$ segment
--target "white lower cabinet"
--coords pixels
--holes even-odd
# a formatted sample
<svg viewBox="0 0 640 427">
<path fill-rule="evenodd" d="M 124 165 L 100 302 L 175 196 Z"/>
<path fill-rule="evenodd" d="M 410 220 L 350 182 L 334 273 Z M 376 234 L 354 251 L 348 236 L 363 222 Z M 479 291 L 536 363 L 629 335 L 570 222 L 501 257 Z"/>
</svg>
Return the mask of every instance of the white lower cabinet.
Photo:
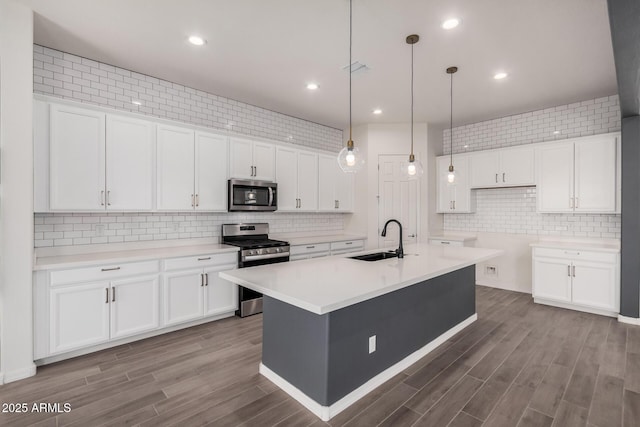
<svg viewBox="0 0 640 427">
<path fill-rule="evenodd" d="M 110 338 L 119 338 L 136 334 L 155 329 L 159 327 L 159 275 L 119 280 L 111 282 L 110 321 Z"/>
<path fill-rule="evenodd" d="M 537 248 L 533 249 L 533 299 L 538 302 L 602 314 L 614 316 L 619 312 L 619 255 L 615 253 L 584 250 L 571 250 L 551 248 Z"/>
<path fill-rule="evenodd" d="M 341 241 L 337 241 L 322 243 L 314 243 L 303 245 L 293 245 L 290 249 L 290 261 L 323 257 L 334 255 L 338 255 L 365 250 L 364 249 L 364 240 L 360 239 L 353 239 L 355 240 Z"/>
</svg>

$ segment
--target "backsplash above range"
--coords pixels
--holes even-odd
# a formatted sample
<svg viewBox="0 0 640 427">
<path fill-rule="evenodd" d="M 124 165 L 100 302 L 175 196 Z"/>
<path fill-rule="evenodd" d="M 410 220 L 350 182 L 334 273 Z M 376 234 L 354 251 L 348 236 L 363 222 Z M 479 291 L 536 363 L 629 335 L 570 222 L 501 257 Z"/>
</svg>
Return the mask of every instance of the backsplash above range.
<svg viewBox="0 0 640 427">
<path fill-rule="evenodd" d="M 128 242 L 156 240 L 202 238 L 207 237 L 221 237 L 221 224 L 248 222 L 267 222 L 270 226 L 270 233 L 313 232 L 341 234 L 344 228 L 343 214 L 286 213 L 190 213 L 65 213 L 38 213 L 34 215 L 35 236 L 34 247 L 45 247 Z"/>
<path fill-rule="evenodd" d="M 462 126 L 453 129 L 453 154 L 565 139 L 620 131 L 621 125 L 618 95 L 604 97 Z M 474 190 L 476 197 L 476 212 L 467 214 L 444 214 L 443 230 L 449 231 L 485 232 L 534 235 L 553 235 L 565 237 L 605 238 L 620 239 L 621 218 L 619 214 L 542 214 L 536 212 L 536 187 L 518 187 Z M 449 145 L 450 130 L 443 131 L 443 153 L 450 154 Z"/>
</svg>

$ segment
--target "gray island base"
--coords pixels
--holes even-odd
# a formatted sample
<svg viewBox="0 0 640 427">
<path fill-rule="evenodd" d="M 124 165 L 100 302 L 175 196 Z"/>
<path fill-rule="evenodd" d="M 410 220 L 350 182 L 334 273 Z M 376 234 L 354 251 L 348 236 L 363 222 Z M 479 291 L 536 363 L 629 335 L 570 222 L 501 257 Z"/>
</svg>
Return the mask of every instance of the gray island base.
<svg viewBox="0 0 640 427">
<path fill-rule="evenodd" d="M 260 372 L 323 420 L 328 420 L 418 360 L 477 319 L 475 308 L 475 266 L 471 265 L 365 301 L 323 314 L 317 314 L 265 295 L 263 318 L 263 351 Z M 370 339 L 375 336 L 375 351 L 370 353 Z"/>
</svg>

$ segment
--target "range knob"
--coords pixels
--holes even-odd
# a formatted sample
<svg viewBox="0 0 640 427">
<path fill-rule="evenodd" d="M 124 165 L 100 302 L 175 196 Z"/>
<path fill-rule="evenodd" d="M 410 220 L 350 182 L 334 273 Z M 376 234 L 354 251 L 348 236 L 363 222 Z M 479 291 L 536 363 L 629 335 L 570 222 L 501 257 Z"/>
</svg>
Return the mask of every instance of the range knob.
<svg viewBox="0 0 640 427">
<path fill-rule="evenodd" d="M 248 253 L 248 255 L 255 255 L 256 253 L 256 251 L 254 250 L 249 250 Z"/>
<path fill-rule="evenodd" d="M 280 247 L 276 248 L 276 252 L 278 253 L 282 252 L 282 248 L 278 248 Z"/>
</svg>

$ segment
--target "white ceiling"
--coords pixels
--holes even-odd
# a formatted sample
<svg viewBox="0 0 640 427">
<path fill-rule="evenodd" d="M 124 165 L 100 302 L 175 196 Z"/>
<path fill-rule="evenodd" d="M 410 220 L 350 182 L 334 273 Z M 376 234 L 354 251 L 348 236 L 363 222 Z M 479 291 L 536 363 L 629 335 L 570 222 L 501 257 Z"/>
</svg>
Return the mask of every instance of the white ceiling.
<svg viewBox="0 0 640 427">
<path fill-rule="evenodd" d="M 449 79 L 444 69 L 454 64 L 460 68 L 454 79 L 454 126 L 617 93 L 606 0 L 353 0 L 353 58 L 368 65 L 371 70 L 353 76 L 353 123 L 406 122 L 410 119 L 410 46 L 405 43 L 406 36 L 415 32 L 421 39 L 415 47 L 415 120 L 449 126 Z M 348 126 L 348 75 L 341 67 L 348 65 L 348 0 L 24 0 L 35 10 L 35 43 L 47 46 L 305 119 L 342 129 Z M 440 22 L 451 15 L 461 17 L 463 24 L 450 32 L 440 28 Z M 186 42 L 186 37 L 197 32 L 209 42 L 201 49 Z M 509 73 L 507 80 L 495 81 L 491 76 L 501 69 Z M 309 80 L 319 83 L 320 89 L 312 93 L 304 87 Z M 375 116 L 370 113 L 376 106 L 383 109 L 383 115 Z"/>
</svg>

